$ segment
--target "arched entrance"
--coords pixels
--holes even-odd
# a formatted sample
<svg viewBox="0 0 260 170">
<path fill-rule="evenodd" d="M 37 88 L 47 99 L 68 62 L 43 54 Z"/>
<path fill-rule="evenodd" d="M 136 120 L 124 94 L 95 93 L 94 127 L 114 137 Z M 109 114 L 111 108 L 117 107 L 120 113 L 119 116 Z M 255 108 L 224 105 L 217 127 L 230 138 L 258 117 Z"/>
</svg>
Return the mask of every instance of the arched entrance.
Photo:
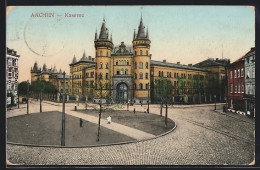
<svg viewBox="0 0 260 170">
<path fill-rule="evenodd" d="M 121 83 L 117 85 L 116 92 L 116 98 L 117 102 L 127 102 L 128 98 L 128 89 L 129 89 L 126 83 Z"/>
</svg>

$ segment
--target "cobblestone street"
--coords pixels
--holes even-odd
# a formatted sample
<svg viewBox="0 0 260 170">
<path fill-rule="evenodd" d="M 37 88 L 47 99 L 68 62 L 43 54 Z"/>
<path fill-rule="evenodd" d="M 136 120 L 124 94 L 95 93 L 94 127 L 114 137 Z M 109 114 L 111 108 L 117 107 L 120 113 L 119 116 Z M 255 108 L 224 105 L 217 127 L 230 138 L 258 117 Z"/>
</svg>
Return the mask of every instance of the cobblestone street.
<svg viewBox="0 0 260 170">
<path fill-rule="evenodd" d="M 7 144 L 7 160 L 14 164 L 27 165 L 249 165 L 254 159 L 254 135 L 255 125 L 254 120 L 245 116 L 232 113 L 222 113 L 222 105 L 218 105 L 216 111 L 214 111 L 214 105 L 206 105 L 198 107 L 190 105 L 186 106 L 169 106 L 168 117 L 175 121 L 177 128 L 172 132 L 164 136 L 151 140 L 134 143 L 119 145 L 84 148 L 62 148 L 40 147 L 22 146 Z M 43 111 L 47 111 L 46 109 L 48 105 L 48 110 L 61 110 L 61 104 L 57 104 L 44 102 Z M 12 110 L 7 112 L 7 117 L 13 116 L 21 114 L 26 114 L 26 106 L 25 108 Z M 160 114 L 160 105 L 150 105 L 150 114 Z M 147 106 L 134 105 L 129 107 L 130 112 L 134 108 L 138 111 L 144 111 Z M 66 109 L 72 109 L 75 104 L 71 103 L 66 105 Z M 30 106 L 39 108 L 36 104 Z M 165 108 L 163 108 L 163 117 L 165 113 Z M 84 106 L 80 104 L 79 108 Z M 120 109 L 125 109 L 126 107 Z"/>
</svg>

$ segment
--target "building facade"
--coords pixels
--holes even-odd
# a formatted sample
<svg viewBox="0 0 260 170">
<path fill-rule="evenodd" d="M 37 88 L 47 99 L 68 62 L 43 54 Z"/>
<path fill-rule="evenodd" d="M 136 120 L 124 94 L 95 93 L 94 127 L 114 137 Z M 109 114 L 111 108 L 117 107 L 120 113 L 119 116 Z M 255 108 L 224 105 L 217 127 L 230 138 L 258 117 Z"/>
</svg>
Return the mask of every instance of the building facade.
<svg viewBox="0 0 260 170">
<path fill-rule="evenodd" d="M 228 108 L 233 109 L 231 110 L 239 111 L 245 113 L 246 111 L 246 107 L 244 98 L 245 88 L 245 66 L 244 59 L 242 56 L 241 58 L 230 64 L 230 65 L 228 68 Z"/>
<path fill-rule="evenodd" d="M 246 113 L 251 116 L 255 116 L 255 48 L 251 48 L 251 50 L 244 56 L 245 70 L 245 94 L 244 98 L 246 103 Z"/>
<path fill-rule="evenodd" d="M 59 94 L 64 92 L 63 85 L 64 80 L 63 79 L 63 73 L 60 68 L 59 73 L 56 68 L 56 67 L 48 69 L 45 63 L 42 68 L 41 70 L 41 67 L 38 67 L 38 63 L 36 62 L 35 62 L 33 67 L 31 67 L 31 82 L 37 81 L 44 81 L 52 83 L 56 88 L 58 91 L 58 96 L 60 96 Z M 69 75 L 65 75 L 65 92 L 68 93 L 69 93 L 69 81 L 70 83 Z"/>
<path fill-rule="evenodd" d="M 17 103 L 17 99 L 18 81 L 18 60 L 20 56 L 21 55 L 18 55 L 16 51 L 12 49 L 7 48 L 6 51 L 6 81 L 7 99 L 7 104 L 11 104 L 12 105 Z"/>
<path fill-rule="evenodd" d="M 223 60 L 211 61 L 216 64 L 207 65 L 199 63 L 195 66 L 191 65 L 182 65 L 178 62 L 177 64 L 172 63 L 151 60 L 152 55 L 150 54 L 151 42 L 149 38 L 148 29 L 146 31 L 141 17 L 137 34 L 134 30 L 133 40 L 131 45 L 126 45 L 123 41 L 118 45 L 114 46 L 111 35 L 104 20 L 101 27 L 99 35 L 95 33 L 94 45 L 95 49 L 95 57 L 86 57 L 85 51 L 78 62 L 75 55 L 70 66 L 70 87 L 69 94 L 75 96 L 86 96 L 94 101 L 98 101 L 103 100 L 115 102 L 126 102 L 130 100 L 135 103 L 146 103 L 152 100 L 156 101 L 159 100 L 153 89 L 156 80 L 163 78 L 170 80 L 174 88 L 172 102 L 195 103 L 202 103 L 213 102 L 212 96 L 217 94 L 211 91 L 209 83 L 209 77 L 216 76 L 217 82 L 221 84 L 225 79 L 225 67 L 229 64 L 229 60 Z M 218 93 L 221 102 L 224 98 L 224 93 Z"/>
</svg>

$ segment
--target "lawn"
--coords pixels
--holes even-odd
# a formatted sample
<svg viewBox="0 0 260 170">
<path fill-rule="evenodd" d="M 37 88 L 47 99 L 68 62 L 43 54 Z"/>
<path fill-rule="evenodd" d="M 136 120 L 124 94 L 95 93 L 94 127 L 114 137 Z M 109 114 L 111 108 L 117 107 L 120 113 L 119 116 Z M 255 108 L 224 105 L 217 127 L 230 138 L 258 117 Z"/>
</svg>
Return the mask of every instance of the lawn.
<svg viewBox="0 0 260 170">
<path fill-rule="evenodd" d="M 7 119 L 7 141 L 10 142 L 27 144 L 46 145 L 61 145 L 61 120 L 62 116 L 61 112 L 44 112 L 42 113 L 38 113 L 20 116 L 12 117 Z M 65 146 L 83 146 L 90 145 L 109 144 L 130 141 L 134 141 L 135 139 L 108 129 L 101 126 L 100 138 L 100 142 L 96 142 L 97 136 L 98 125 L 87 121 L 83 121 L 83 125 L 81 128 L 79 119 L 69 115 L 66 115 L 65 141 Z"/>
</svg>

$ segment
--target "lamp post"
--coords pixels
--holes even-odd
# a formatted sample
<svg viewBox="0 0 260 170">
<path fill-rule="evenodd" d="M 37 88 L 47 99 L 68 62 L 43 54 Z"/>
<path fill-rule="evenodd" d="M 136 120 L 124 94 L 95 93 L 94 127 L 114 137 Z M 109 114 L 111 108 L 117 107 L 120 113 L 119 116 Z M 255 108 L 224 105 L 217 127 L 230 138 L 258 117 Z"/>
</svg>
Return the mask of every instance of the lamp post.
<svg viewBox="0 0 260 170">
<path fill-rule="evenodd" d="M 29 80 L 27 80 L 27 114 L 29 114 L 29 96 L 28 98 L 29 90 Z"/>
<path fill-rule="evenodd" d="M 215 102 L 215 106 L 214 110 L 216 110 L 216 95 L 214 95 Z"/>
<path fill-rule="evenodd" d="M 65 146 L 65 70 L 63 73 L 63 100 L 62 115 L 62 129 L 61 142 L 61 146 Z"/>
</svg>

